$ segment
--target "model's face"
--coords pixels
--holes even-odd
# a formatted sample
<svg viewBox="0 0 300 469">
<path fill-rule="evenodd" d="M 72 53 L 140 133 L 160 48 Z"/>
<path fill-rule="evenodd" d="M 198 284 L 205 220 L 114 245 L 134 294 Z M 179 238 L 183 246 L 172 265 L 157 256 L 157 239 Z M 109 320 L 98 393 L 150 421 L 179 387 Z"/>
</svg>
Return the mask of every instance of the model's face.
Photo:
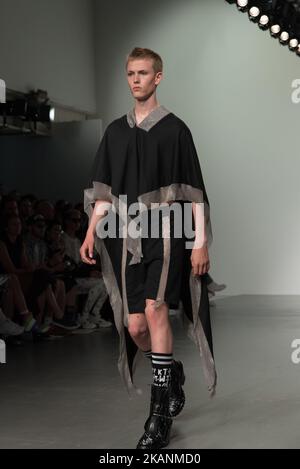
<svg viewBox="0 0 300 469">
<path fill-rule="evenodd" d="M 127 65 L 127 80 L 132 94 L 135 99 L 142 101 L 148 99 L 155 91 L 157 86 L 160 82 L 162 78 L 162 72 L 155 73 L 153 67 L 153 63 L 152 59 L 135 59 L 129 61 Z"/>
</svg>

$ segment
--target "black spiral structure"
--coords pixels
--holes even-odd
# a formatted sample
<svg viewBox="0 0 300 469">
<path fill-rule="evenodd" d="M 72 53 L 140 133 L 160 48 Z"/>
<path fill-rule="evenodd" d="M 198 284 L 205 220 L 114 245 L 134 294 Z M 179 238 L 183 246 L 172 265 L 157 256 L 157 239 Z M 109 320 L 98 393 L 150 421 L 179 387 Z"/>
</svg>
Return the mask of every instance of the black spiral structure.
<svg viewBox="0 0 300 469">
<path fill-rule="evenodd" d="M 269 31 L 271 36 L 279 42 L 283 46 L 287 46 L 290 51 L 300 56 L 300 0 L 224 0 L 228 3 L 236 6 L 240 12 L 247 13 L 249 20 L 257 24 L 261 30 Z"/>
</svg>

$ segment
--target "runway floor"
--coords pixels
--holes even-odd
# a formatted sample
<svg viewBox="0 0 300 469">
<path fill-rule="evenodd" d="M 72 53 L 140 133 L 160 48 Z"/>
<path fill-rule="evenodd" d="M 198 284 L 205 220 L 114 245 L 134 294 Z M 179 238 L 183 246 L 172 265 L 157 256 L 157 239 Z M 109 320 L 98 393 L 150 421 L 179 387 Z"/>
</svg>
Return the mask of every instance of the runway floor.
<svg viewBox="0 0 300 469">
<path fill-rule="evenodd" d="M 300 339 L 300 296 L 287 296 L 241 295 L 215 300 L 216 307 L 211 307 L 215 357 L 218 374 L 217 394 L 213 399 L 209 398 L 202 372 L 200 358 L 194 344 L 187 336 L 177 316 L 171 316 L 175 342 L 174 357 L 183 361 L 186 374 L 186 407 L 174 421 L 169 449 L 240 448 L 300 448 L 300 364 L 294 364 L 291 359 L 292 349 L 291 344 L 294 339 Z M 148 414 L 151 377 L 151 366 L 147 358 L 140 362 L 136 376 L 136 383 L 144 390 L 142 395 L 130 400 L 117 370 L 118 336 L 115 329 L 103 329 L 96 332 L 33 344 L 29 343 L 19 348 L 7 348 L 7 363 L 0 365 L 0 448 L 94 448 L 99 449 L 134 448 L 143 431 L 143 425 Z"/>
</svg>

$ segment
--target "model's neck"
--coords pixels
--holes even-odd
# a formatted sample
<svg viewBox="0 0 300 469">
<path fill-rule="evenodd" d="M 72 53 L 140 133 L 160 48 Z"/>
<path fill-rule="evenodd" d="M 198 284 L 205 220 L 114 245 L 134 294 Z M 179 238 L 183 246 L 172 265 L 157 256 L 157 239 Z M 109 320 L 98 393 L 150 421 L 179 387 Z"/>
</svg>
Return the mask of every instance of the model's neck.
<svg viewBox="0 0 300 469">
<path fill-rule="evenodd" d="M 148 100 L 142 101 L 136 100 L 135 105 L 135 113 L 136 115 L 141 117 L 145 117 L 153 110 L 160 105 L 155 95 L 152 95 Z"/>
</svg>

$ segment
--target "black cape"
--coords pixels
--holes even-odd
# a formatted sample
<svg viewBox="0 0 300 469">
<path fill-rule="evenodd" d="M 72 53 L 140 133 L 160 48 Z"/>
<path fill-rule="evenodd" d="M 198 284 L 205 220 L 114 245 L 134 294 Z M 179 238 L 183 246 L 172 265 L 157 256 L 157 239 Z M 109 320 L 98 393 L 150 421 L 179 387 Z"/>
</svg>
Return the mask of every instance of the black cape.
<svg viewBox="0 0 300 469">
<path fill-rule="evenodd" d="M 137 202 L 148 208 L 154 203 L 163 203 L 172 201 L 199 202 L 204 203 L 205 224 L 208 248 L 212 242 L 212 234 L 209 203 L 196 150 L 191 133 L 187 125 L 173 113 L 160 104 L 137 126 L 134 109 L 108 125 L 99 146 L 91 172 L 88 187 L 84 191 L 84 203 L 85 211 L 91 219 L 95 200 L 106 200 L 111 202 L 114 212 L 125 224 L 133 221 L 121 199 L 127 196 L 127 205 Z M 136 238 L 127 233 L 127 237 L 101 237 L 100 233 L 106 218 L 98 222 L 96 229 L 95 246 L 101 259 L 103 277 L 108 293 L 120 339 L 118 367 L 129 394 L 133 391 L 140 393 L 133 380 L 137 363 L 143 355 L 132 339 L 128 331 L 128 308 L 126 295 L 125 270 L 127 256 L 130 252 L 132 257 L 130 264 L 141 262 L 142 254 L 140 238 Z M 187 334 L 195 343 L 202 359 L 203 371 L 210 395 L 214 395 L 217 379 L 214 361 L 208 293 L 208 274 L 193 276 L 190 258 L 192 249 L 186 248 L 182 266 L 183 272 L 180 288 L 180 299 L 183 312 L 182 319 L 187 328 Z M 156 299 L 156 305 L 160 305 L 164 297 Z"/>
</svg>

